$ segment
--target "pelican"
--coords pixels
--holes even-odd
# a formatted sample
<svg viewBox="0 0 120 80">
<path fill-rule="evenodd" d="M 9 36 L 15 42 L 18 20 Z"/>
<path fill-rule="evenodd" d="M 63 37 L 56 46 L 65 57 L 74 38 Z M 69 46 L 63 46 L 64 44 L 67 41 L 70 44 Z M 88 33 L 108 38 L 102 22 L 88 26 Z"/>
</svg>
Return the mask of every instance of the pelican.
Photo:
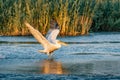
<svg viewBox="0 0 120 80">
<path fill-rule="evenodd" d="M 62 44 L 63 45 L 67 45 L 67 44 L 61 41 L 56 39 L 58 34 L 59 34 L 60 31 L 59 28 L 58 24 L 54 22 L 56 21 L 52 20 L 50 23 L 50 28 L 48 32 L 47 33 L 46 38 L 37 30 L 33 28 L 35 27 L 33 27 L 27 22 L 25 22 L 26 27 L 27 27 L 36 40 L 43 46 L 44 50 L 39 50 L 39 52 L 47 54 L 48 56 L 51 55 L 52 52 L 60 48 Z"/>
</svg>

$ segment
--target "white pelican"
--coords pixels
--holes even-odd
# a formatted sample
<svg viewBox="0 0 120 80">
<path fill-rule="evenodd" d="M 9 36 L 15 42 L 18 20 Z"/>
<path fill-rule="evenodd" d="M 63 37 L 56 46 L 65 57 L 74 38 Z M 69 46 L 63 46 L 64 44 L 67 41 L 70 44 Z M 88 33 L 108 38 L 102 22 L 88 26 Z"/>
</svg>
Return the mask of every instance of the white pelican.
<svg viewBox="0 0 120 80">
<path fill-rule="evenodd" d="M 44 50 L 39 50 L 39 52 L 46 53 L 47 55 L 51 55 L 51 51 L 52 52 L 60 48 L 62 44 L 63 45 L 65 45 L 67 44 L 58 40 L 56 40 L 57 34 L 58 36 L 60 29 L 59 31 L 59 27 L 57 23 L 55 23 L 55 20 L 52 20 L 50 23 L 50 28 L 46 36 L 46 38 L 37 30 L 32 27 L 29 23 L 25 22 L 25 24 L 28 28 L 31 33 L 34 37 L 44 48 Z"/>
</svg>

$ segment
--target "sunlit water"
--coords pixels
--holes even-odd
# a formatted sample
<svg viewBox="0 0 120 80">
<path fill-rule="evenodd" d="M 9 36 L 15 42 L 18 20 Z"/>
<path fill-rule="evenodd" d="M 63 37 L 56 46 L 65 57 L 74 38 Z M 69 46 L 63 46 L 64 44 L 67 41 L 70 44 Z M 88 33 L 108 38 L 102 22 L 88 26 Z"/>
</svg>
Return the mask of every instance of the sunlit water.
<svg viewBox="0 0 120 80">
<path fill-rule="evenodd" d="M 41 45 L 31 36 L 27 36 L 21 37 L 22 36 L 12 37 L 4 36 L 0 36 L 0 79 L 12 79 L 10 80 L 17 79 L 44 79 L 63 79 L 61 80 L 68 79 L 72 80 L 81 79 L 108 79 L 120 79 L 120 33 L 91 33 L 90 35 L 86 36 L 66 37 L 61 37 L 57 38 L 59 39 L 69 44 L 67 45 L 69 46 L 64 46 L 58 50 L 56 50 L 53 54 L 53 58 L 48 60 L 48 56 L 42 53 L 39 53 L 38 50 L 43 49 Z"/>
</svg>

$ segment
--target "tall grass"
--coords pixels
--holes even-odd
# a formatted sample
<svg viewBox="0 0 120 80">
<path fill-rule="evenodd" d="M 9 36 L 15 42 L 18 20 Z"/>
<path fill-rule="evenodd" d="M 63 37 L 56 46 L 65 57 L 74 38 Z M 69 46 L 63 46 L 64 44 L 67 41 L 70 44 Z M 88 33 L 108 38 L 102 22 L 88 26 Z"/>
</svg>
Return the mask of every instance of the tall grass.
<svg viewBox="0 0 120 80">
<path fill-rule="evenodd" d="M 96 6 L 96 10 L 94 12 L 94 19 L 93 17 L 94 22 L 91 29 L 93 31 L 120 31 L 120 24 L 119 26 L 120 22 L 120 0 L 98 0 L 98 5 Z"/>
<path fill-rule="evenodd" d="M 24 23 L 25 19 L 26 20 L 37 29 L 42 33 L 45 35 L 49 28 L 50 19 L 53 17 L 55 17 L 60 27 L 61 31 L 60 30 L 60 35 L 84 35 L 89 33 L 89 31 L 120 31 L 120 0 L 0 0 L 0 35 L 28 35 L 30 34 L 28 30 L 25 26 Z"/>
</svg>

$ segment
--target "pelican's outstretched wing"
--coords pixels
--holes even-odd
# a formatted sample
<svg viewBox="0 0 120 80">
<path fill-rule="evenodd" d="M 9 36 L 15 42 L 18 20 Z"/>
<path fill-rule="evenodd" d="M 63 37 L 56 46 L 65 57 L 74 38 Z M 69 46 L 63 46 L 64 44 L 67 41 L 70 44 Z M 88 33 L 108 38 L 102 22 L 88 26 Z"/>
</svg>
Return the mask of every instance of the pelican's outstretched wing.
<svg viewBox="0 0 120 80">
<path fill-rule="evenodd" d="M 29 23 L 25 22 L 25 24 L 28 28 L 31 33 L 39 43 L 41 43 L 45 49 L 49 47 L 52 47 L 51 43 L 43 36 L 40 32 L 32 27 Z"/>
<path fill-rule="evenodd" d="M 56 26 L 55 24 L 54 29 L 53 27 L 49 29 L 49 30 L 46 36 L 47 40 L 51 43 L 56 44 L 57 39 L 56 41 L 57 36 L 59 33 L 60 32 L 58 24 L 56 22 Z"/>
</svg>

